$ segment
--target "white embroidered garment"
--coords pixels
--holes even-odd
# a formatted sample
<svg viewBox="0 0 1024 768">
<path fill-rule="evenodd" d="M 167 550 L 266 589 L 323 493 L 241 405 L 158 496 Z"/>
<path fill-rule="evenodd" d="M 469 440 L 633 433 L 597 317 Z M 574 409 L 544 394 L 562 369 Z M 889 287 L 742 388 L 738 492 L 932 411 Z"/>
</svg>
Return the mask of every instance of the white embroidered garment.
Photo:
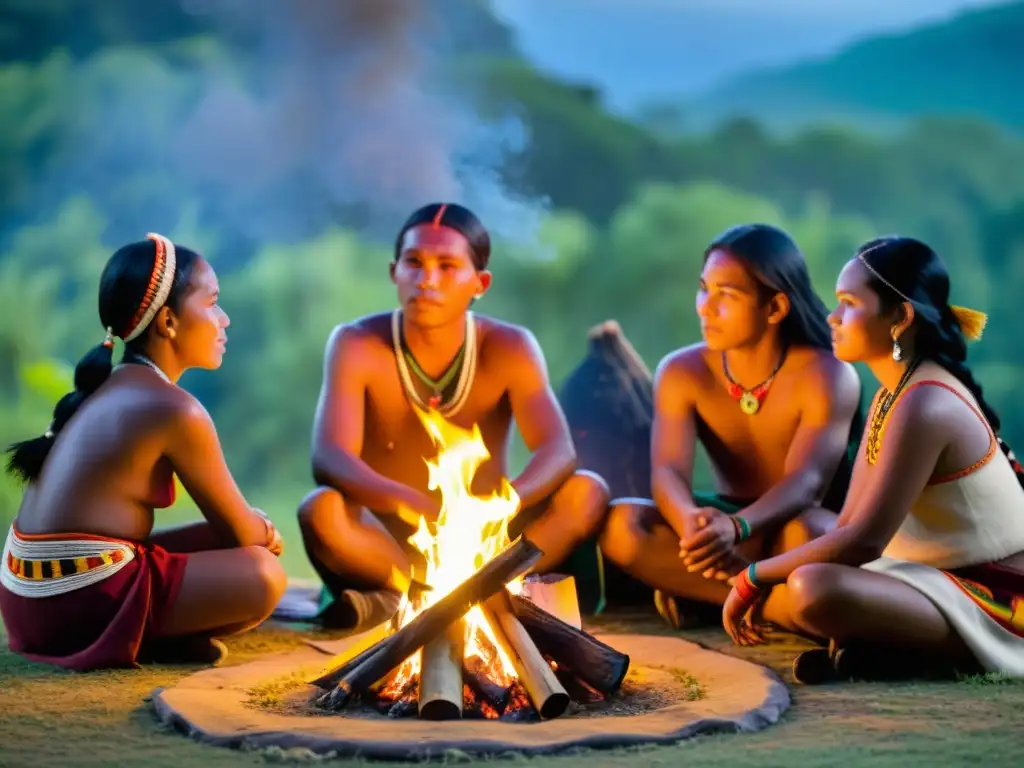
<svg viewBox="0 0 1024 768">
<path fill-rule="evenodd" d="M 136 553 L 132 546 L 123 542 L 94 539 L 75 539 L 71 534 L 68 539 L 56 540 L 34 540 L 21 538 L 12 526 L 8 532 L 0 566 L 0 582 L 7 590 L 22 597 L 37 598 L 56 596 L 95 584 L 113 576 L 135 559 Z M 46 578 L 31 578 L 11 568 L 12 561 L 48 561 L 77 560 L 85 558 L 99 558 L 102 563 L 81 572 L 56 575 Z"/>
<path fill-rule="evenodd" d="M 940 569 L 955 569 L 998 561 L 1024 550 L 1024 491 L 990 429 L 991 441 L 987 454 L 972 466 L 946 477 L 933 478 L 912 505 L 910 512 L 880 558 L 861 566 L 867 570 L 884 574 L 910 585 L 931 600 L 986 670 L 1024 678 L 1024 632 L 1012 631 L 998 622 L 949 575 Z M 927 377 L 928 385 L 945 387 L 962 399 L 987 426 L 976 401 L 964 385 L 946 372 Z M 1010 622 L 1019 627 L 1020 616 L 1011 616 Z"/>
</svg>

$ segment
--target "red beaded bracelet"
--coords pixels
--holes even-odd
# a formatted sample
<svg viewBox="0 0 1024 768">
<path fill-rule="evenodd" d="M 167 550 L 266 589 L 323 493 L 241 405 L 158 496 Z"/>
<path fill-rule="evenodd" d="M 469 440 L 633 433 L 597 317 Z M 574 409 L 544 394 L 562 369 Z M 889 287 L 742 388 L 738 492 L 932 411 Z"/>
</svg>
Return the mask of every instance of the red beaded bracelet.
<svg viewBox="0 0 1024 768">
<path fill-rule="evenodd" d="M 738 595 L 744 603 L 752 603 L 757 601 L 760 597 L 763 590 L 752 583 L 749 574 L 749 569 L 741 572 L 736 578 L 734 585 Z"/>
</svg>

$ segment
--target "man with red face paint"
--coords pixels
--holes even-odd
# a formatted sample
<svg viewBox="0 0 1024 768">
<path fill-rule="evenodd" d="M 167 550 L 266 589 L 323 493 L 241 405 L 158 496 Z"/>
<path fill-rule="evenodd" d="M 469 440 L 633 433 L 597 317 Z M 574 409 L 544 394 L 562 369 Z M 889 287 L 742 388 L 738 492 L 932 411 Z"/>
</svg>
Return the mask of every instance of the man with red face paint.
<svg viewBox="0 0 1024 768">
<path fill-rule="evenodd" d="M 407 541 L 421 517 L 436 520 L 441 498 L 429 489 L 426 459 L 438 450 L 412 408 L 433 409 L 462 429 L 477 425 L 491 457 L 477 470 L 472 491 L 479 496 L 495 492 L 508 474 L 508 456 L 513 418 L 533 458 L 511 483 L 520 500 L 520 511 L 510 524 L 510 536 L 523 534 L 544 552 L 535 570 L 549 571 L 600 528 L 608 506 L 608 488 L 600 477 L 576 468 L 576 457 L 568 426 L 550 386 L 543 354 L 530 331 L 470 311 L 471 304 L 485 295 L 491 283 L 489 235 L 472 211 L 455 204 L 430 204 L 414 212 L 400 229 L 389 273 L 398 290 L 399 309 L 358 319 L 335 329 L 327 344 L 323 383 L 315 418 L 312 461 L 317 487 L 300 505 L 298 513 L 306 551 L 325 584 L 322 621 L 338 627 L 383 621 L 396 610 L 403 584 L 395 583 L 395 570 L 409 576 L 419 556 Z"/>
<path fill-rule="evenodd" d="M 657 609 L 672 626 L 679 627 L 704 618 L 696 605 L 683 617 L 677 596 L 713 606 L 722 605 L 730 589 L 724 580 L 736 574 L 750 558 L 776 550 L 790 549 L 824 533 L 833 525 L 849 479 L 849 456 L 861 433 L 853 424 L 861 391 L 855 370 L 832 356 L 826 308 L 812 288 L 805 259 L 791 237 L 773 226 L 754 224 L 735 227 L 718 236 L 707 249 L 695 303 L 705 341 L 676 351 L 662 359 L 655 376 L 655 411 L 652 432 L 652 483 L 654 500 L 626 499 L 614 505 L 600 542 L 604 556 L 654 589 Z M 691 486 L 697 441 L 704 447 L 716 480 L 717 494 L 700 494 Z"/>
</svg>

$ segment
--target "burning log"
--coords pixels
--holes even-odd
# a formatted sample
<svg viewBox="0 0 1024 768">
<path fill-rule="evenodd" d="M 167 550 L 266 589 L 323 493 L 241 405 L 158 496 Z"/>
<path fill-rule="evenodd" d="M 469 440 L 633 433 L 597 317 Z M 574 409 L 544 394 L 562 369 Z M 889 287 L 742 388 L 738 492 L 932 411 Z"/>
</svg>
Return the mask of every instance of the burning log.
<svg viewBox="0 0 1024 768">
<path fill-rule="evenodd" d="M 555 670 L 555 674 L 560 683 L 563 685 L 573 701 L 586 704 L 599 702 L 605 699 L 605 696 L 588 685 L 566 669 L 560 667 Z"/>
<path fill-rule="evenodd" d="M 415 693 L 411 690 L 415 685 L 414 681 L 406 691 L 402 691 L 404 695 L 392 704 L 387 713 L 389 718 L 400 718 L 410 716 L 416 713 L 417 709 L 416 697 L 411 693 Z"/>
<path fill-rule="evenodd" d="M 385 622 L 368 631 L 364 638 L 333 658 L 327 666 L 328 671 L 310 682 L 312 684 L 324 690 L 331 690 L 346 672 L 362 661 L 375 651 L 377 644 L 388 637 L 392 630 L 392 622 Z"/>
<path fill-rule="evenodd" d="M 415 714 L 417 709 L 416 698 L 417 680 L 411 678 L 402 682 L 400 685 L 396 685 L 396 678 L 393 674 L 387 676 L 360 693 L 360 701 L 380 714 L 393 718 L 398 718 Z"/>
<path fill-rule="evenodd" d="M 558 619 L 530 601 L 514 595 L 509 595 L 511 608 L 515 616 L 529 634 L 540 653 L 544 654 L 592 688 L 606 695 L 618 690 L 628 670 L 630 660 L 628 656 L 603 643 L 592 636 Z"/>
<path fill-rule="evenodd" d="M 394 634 L 379 643 L 358 663 L 350 663 L 333 689 L 317 698 L 317 706 L 332 710 L 343 709 L 354 696 L 385 675 L 430 641 L 445 632 L 448 626 L 464 616 L 472 606 L 487 599 L 517 577 L 525 573 L 541 556 L 541 550 L 527 540 L 521 537 L 485 564 L 453 591 L 415 617 L 411 622 Z"/>
<path fill-rule="evenodd" d="M 553 719 L 563 714 L 570 703 L 569 695 L 555 676 L 554 672 L 511 609 L 504 594 L 496 596 L 485 605 L 484 611 L 500 646 L 513 663 L 521 683 L 541 719 Z"/>
<path fill-rule="evenodd" d="M 466 630 L 465 620 L 459 620 L 448 626 L 447 631 L 427 643 L 422 649 L 419 695 L 419 717 L 429 720 L 448 720 L 461 718 L 463 709 L 463 677 L 462 672 Z"/>
<path fill-rule="evenodd" d="M 463 673 L 465 684 L 481 716 L 487 716 L 482 713 L 489 707 L 494 718 L 502 715 L 511 697 L 511 690 L 499 684 L 491 679 L 483 662 L 477 656 L 465 659 Z M 464 718 L 469 713 L 464 712 Z"/>
</svg>

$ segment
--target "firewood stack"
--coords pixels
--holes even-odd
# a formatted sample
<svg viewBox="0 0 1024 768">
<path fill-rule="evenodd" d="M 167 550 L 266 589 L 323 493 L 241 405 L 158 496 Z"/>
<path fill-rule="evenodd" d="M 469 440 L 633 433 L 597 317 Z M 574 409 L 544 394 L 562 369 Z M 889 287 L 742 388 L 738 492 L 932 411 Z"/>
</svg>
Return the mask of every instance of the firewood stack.
<svg viewBox="0 0 1024 768">
<path fill-rule="evenodd" d="M 393 717 L 417 715 L 422 719 L 440 720 L 480 718 L 517 720 L 550 719 L 563 715 L 573 699 L 583 702 L 599 700 L 617 692 L 628 670 L 630 658 L 540 607 L 533 601 L 510 593 L 505 587 L 524 573 L 538 560 L 542 552 L 530 542 L 521 537 L 436 603 L 422 611 L 410 623 L 350 657 L 337 659 L 334 667 L 313 682 L 321 691 L 313 701 L 318 708 L 340 713 L 359 701 Z M 515 668 L 516 678 L 511 685 L 501 685 L 482 667 L 478 658 L 465 656 L 466 615 L 474 605 L 480 605 L 498 645 Z M 420 674 L 403 681 L 396 694 L 393 676 L 403 661 L 421 651 Z"/>
</svg>

